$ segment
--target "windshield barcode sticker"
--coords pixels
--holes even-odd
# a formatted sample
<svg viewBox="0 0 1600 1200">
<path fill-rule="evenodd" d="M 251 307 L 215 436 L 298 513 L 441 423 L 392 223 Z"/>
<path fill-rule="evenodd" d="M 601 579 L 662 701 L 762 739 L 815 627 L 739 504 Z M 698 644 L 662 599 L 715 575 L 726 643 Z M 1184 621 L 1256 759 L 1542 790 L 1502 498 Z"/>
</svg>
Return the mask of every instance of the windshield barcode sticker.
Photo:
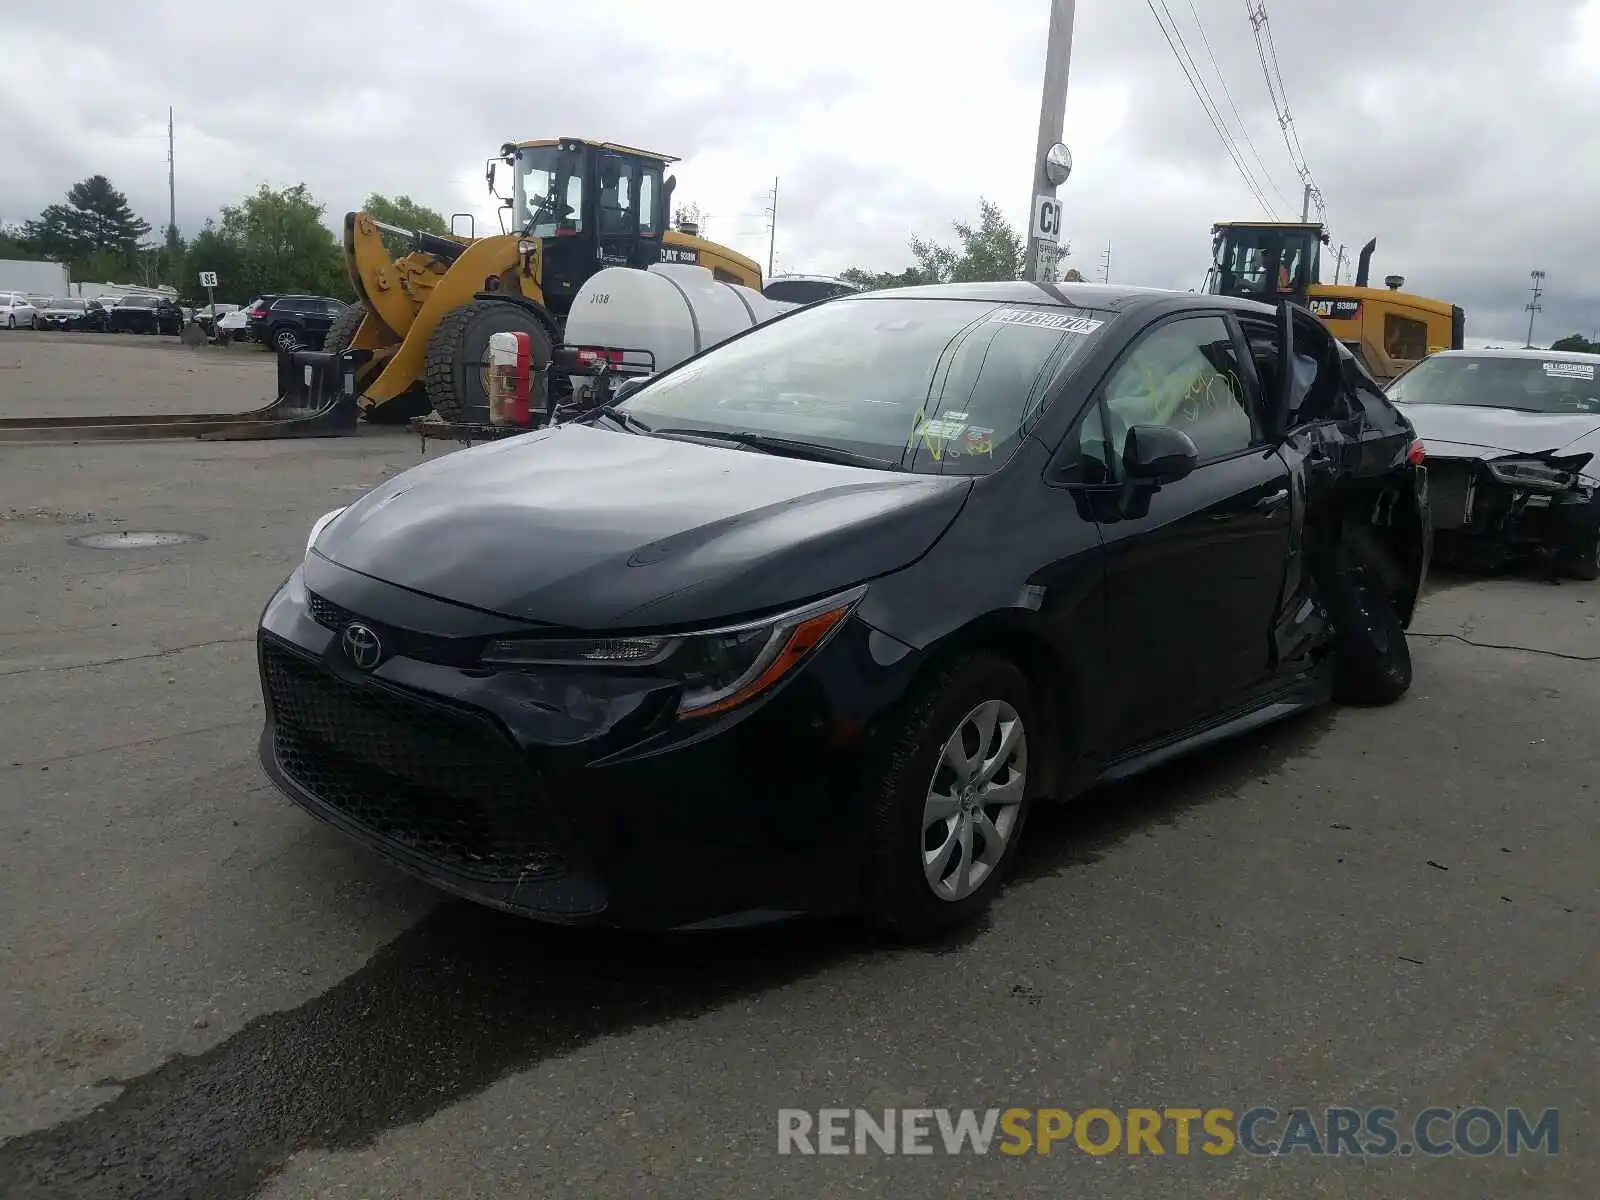
<svg viewBox="0 0 1600 1200">
<path fill-rule="evenodd" d="M 1086 335 L 1098 329 L 1104 322 L 1099 320 L 1040 310 L 1014 309 L 999 309 L 990 316 L 989 322 L 1047 328 L 1075 334 Z"/>
<path fill-rule="evenodd" d="M 1545 374 L 1553 377 L 1592 380 L 1596 379 L 1596 370 L 1593 364 L 1570 362 L 1545 362 L 1542 367 Z"/>
<path fill-rule="evenodd" d="M 946 420 L 927 420 L 916 431 L 915 436 L 942 442 L 958 438 L 966 428 L 966 423 Z"/>
</svg>

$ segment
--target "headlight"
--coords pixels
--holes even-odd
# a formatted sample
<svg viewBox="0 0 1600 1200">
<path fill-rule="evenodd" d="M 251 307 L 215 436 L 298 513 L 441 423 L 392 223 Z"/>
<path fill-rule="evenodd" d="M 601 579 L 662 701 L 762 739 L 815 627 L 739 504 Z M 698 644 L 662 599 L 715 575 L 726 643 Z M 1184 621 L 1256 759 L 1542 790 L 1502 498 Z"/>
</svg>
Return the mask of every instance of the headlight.
<svg viewBox="0 0 1600 1200">
<path fill-rule="evenodd" d="M 344 511 L 346 507 L 342 507 L 324 514 L 315 521 L 311 528 L 305 547 L 305 554 L 309 555 L 318 538 L 328 525 Z"/>
<path fill-rule="evenodd" d="M 1503 459 L 1486 463 L 1493 477 L 1503 483 L 1533 491 L 1552 492 L 1564 490 L 1573 482 L 1571 473 L 1554 467 L 1547 463 L 1532 459 Z"/>
<path fill-rule="evenodd" d="M 481 659 L 487 665 L 506 667 L 544 666 L 614 670 L 642 670 L 679 679 L 683 685 L 677 712 L 684 716 L 704 716 L 732 709 L 771 689 L 830 639 L 865 593 L 862 588 L 760 621 L 692 633 L 651 636 L 505 639 L 490 642 Z"/>
</svg>

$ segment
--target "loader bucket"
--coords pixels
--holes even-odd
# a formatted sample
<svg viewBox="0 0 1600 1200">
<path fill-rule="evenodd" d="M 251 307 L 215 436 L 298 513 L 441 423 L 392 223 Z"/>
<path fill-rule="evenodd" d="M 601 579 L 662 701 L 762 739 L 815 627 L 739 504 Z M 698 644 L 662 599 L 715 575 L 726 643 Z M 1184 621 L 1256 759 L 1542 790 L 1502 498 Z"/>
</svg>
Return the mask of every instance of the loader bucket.
<svg viewBox="0 0 1600 1200">
<path fill-rule="evenodd" d="M 278 355 L 278 399 L 260 409 L 231 413 L 62 416 L 0 419 L 0 442 L 74 442 L 92 440 L 126 441 L 193 437 L 212 441 L 345 436 L 357 434 L 359 413 L 354 374 L 371 353 L 365 350 L 348 350 L 341 353 L 302 350 Z"/>
</svg>

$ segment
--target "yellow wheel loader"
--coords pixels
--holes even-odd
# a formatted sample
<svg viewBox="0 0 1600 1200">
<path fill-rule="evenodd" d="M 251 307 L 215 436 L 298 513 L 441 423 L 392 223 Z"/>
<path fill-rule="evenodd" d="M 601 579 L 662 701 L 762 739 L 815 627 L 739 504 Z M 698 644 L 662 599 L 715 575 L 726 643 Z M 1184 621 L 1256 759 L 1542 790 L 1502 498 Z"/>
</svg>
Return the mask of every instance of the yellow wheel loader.
<svg viewBox="0 0 1600 1200">
<path fill-rule="evenodd" d="M 1213 262 L 1204 290 L 1209 293 L 1236 296 L 1273 303 L 1285 297 L 1310 310 L 1357 356 L 1379 382 L 1386 382 L 1435 350 L 1460 349 L 1464 343 L 1465 311 L 1449 302 L 1402 292 L 1405 280 L 1396 274 L 1385 278 L 1386 288 L 1368 287 L 1371 258 L 1378 242 L 1371 240 L 1361 249 L 1354 285 L 1320 283 L 1321 249 L 1329 237 L 1320 223 L 1268 223 L 1230 222 L 1213 225 Z"/>
<path fill-rule="evenodd" d="M 752 259 L 669 224 L 674 180 L 665 171 L 676 158 L 611 143 L 565 137 L 507 144 L 485 164 L 489 187 L 511 216 L 509 232 L 481 238 L 457 238 L 398 229 L 359 211 L 345 216 L 344 247 L 349 274 L 360 301 L 327 334 L 325 351 L 362 350 L 371 355 L 356 368 L 357 403 L 370 422 L 399 423 L 435 410 L 446 421 L 481 425 L 488 420 L 486 364 L 489 337 L 495 332 L 524 331 L 532 335 L 534 368 L 544 369 L 562 338 L 565 319 L 578 288 L 599 269 L 615 266 L 647 267 L 658 262 L 699 264 L 719 279 L 761 289 L 761 269 Z M 382 239 L 384 232 L 409 238 L 410 252 L 393 260 Z M 499 166 L 511 168 L 511 196 L 503 197 L 496 184 Z"/>
</svg>

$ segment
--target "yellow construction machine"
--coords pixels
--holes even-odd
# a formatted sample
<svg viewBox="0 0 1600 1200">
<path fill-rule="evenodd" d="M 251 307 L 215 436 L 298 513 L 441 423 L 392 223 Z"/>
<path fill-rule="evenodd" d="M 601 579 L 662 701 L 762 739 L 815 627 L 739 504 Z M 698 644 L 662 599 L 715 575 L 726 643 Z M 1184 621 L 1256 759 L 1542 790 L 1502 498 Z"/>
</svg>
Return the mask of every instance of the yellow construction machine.
<svg viewBox="0 0 1600 1200">
<path fill-rule="evenodd" d="M 1285 297 L 1311 310 L 1363 363 L 1379 382 L 1388 381 L 1434 350 L 1463 348 L 1465 311 L 1451 303 L 1400 291 L 1406 281 L 1399 275 L 1387 276 L 1384 288 L 1368 287 L 1371 258 L 1378 244 L 1374 238 L 1361 249 L 1353 285 L 1320 282 L 1322 248 L 1330 240 L 1322 224 L 1226 222 L 1213 225 L 1213 261 L 1205 287 L 1206 292 L 1274 302 Z"/>
<path fill-rule="evenodd" d="M 364 350 L 371 355 L 355 369 L 358 404 L 370 422 L 400 422 L 434 411 L 450 422 L 486 423 L 488 402 L 485 367 L 489 337 L 495 332 L 524 331 L 532 335 L 534 368 L 544 368 L 561 339 L 566 315 L 579 288 L 595 271 L 612 266 L 646 267 L 659 262 L 698 264 L 711 270 L 717 279 L 761 289 L 761 269 L 755 261 L 698 236 L 693 227 L 671 228 L 671 199 L 676 180 L 665 174 L 674 157 L 607 142 L 566 137 L 506 144 L 485 164 L 489 188 L 501 203 L 501 234 L 481 238 L 446 236 L 399 229 L 358 211 L 345 216 L 344 255 L 359 301 L 329 330 L 325 351 Z M 385 247 L 383 233 L 409 238 L 410 251 L 396 261 Z M 503 197 L 496 183 L 500 166 L 511 168 L 511 195 Z"/>
</svg>

